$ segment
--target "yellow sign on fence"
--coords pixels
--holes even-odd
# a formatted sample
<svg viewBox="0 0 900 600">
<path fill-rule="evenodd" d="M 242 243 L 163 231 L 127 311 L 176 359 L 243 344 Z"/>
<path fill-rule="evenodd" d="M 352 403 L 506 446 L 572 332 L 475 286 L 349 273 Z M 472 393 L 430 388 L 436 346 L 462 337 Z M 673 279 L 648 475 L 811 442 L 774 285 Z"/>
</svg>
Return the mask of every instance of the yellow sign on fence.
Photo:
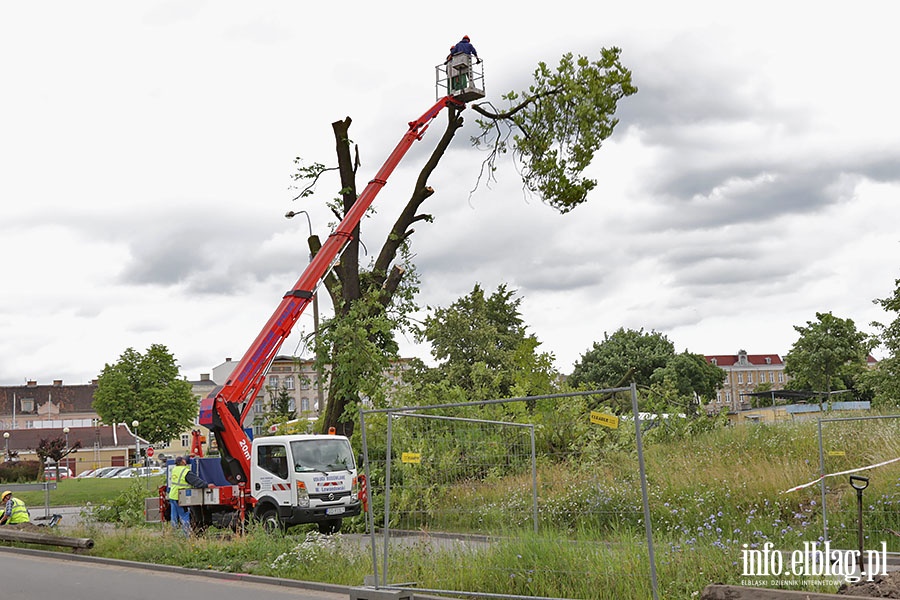
<svg viewBox="0 0 900 600">
<path fill-rule="evenodd" d="M 590 418 L 591 423 L 597 424 L 611 428 L 618 428 L 618 417 L 615 416 L 594 411 L 591 411 Z"/>
<path fill-rule="evenodd" d="M 841 451 L 832 450 L 828 451 L 828 456 L 845 456 L 845 451 Z"/>
<path fill-rule="evenodd" d="M 421 454 L 412 452 L 403 452 L 401 456 L 401 463 L 417 464 L 421 464 Z"/>
</svg>

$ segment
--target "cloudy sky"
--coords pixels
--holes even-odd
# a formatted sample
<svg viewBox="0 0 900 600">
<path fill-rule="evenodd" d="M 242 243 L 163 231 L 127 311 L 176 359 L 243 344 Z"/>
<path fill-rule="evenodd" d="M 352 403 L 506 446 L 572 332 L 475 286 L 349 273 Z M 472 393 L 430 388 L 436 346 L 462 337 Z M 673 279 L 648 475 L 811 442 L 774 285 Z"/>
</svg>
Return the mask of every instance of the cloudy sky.
<svg viewBox="0 0 900 600">
<path fill-rule="evenodd" d="M 360 146 L 360 185 L 371 178 L 407 126 L 435 101 L 434 67 L 463 33 L 470 35 L 484 61 L 488 99 L 498 103 L 504 92 L 525 89 L 538 60 L 554 65 L 565 51 L 596 57 L 603 46 L 618 46 L 640 92 L 620 104 L 621 123 L 589 169 L 599 183 L 586 204 L 564 216 L 523 192 L 513 165 L 505 163 L 495 184 L 472 191 L 484 155 L 467 144 L 469 129 L 461 133 L 430 182 L 437 192 L 424 205 L 436 221 L 418 224 L 412 247 L 421 279 L 420 305 L 446 306 L 479 284 L 490 292 L 503 283 L 518 291 L 524 319 L 565 373 L 597 340 L 621 327 L 661 331 L 680 349 L 707 354 L 788 352 L 800 326 L 823 310 L 855 320 L 861 328 L 885 316 L 871 301 L 890 294 L 900 273 L 900 146 L 896 65 L 900 47 L 890 3 L 774 2 L 485 3 L 349 2 L 344 3 L 195 1 L 18 2 L 0 8 L 0 207 L 0 384 L 90 381 L 128 347 L 168 346 L 190 380 L 230 357 L 239 359 L 307 262 L 306 218 L 284 219 L 287 210 L 308 210 L 313 230 L 325 238 L 331 219 L 324 205 L 340 187 L 336 180 L 323 181 L 312 199 L 292 201 L 293 158 L 334 164 L 331 122 L 352 116 L 351 137 Z M 375 255 L 444 124 L 442 119 L 411 151 L 374 204 L 378 213 L 364 224 L 363 243 Z M 403 354 L 428 357 L 428 349 L 403 339 Z M 286 354 L 306 352 L 296 334 L 281 349 Z M 306 314 L 297 327 L 309 333 L 313 316 Z"/>
</svg>

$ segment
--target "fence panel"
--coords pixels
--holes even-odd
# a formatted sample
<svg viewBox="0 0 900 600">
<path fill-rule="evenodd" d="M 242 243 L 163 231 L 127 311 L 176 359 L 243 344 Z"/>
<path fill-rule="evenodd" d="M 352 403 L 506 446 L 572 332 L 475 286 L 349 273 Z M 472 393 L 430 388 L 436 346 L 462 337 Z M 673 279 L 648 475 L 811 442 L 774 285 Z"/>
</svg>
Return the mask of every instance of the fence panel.
<svg viewBox="0 0 900 600">
<path fill-rule="evenodd" d="M 609 475 L 594 466 L 598 453 L 621 452 L 634 458 L 636 439 L 634 420 L 620 422 L 614 429 L 604 415 L 591 417 L 586 399 L 629 391 L 636 407 L 635 390 L 626 389 L 427 407 L 411 407 L 361 412 L 365 463 L 373 504 L 369 516 L 372 537 L 373 580 L 377 587 L 395 589 L 416 580 L 416 553 L 440 553 L 443 572 L 429 575 L 434 583 L 427 588 L 416 582 L 416 591 L 516 598 L 618 598 L 624 589 L 644 588 L 648 599 L 657 595 L 641 452 L 641 467 L 622 480 L 610 480 Z M 495 581 L 493 589 L 471 589 L 471 581 Z M 571 418 L 560 421 L 560 403 L 571 403 Z"/>
<path fill-rule="evenodd" d="M 821 480 L 819 484 L 823 518 L 823 541 L 829 541 L 834 548 L 858 549 L 859 511 L 861 498 L 862 506 L 863 544 L 866 550 L 880 550 L 885 547 L 888 552 L 900 552 L 900 455 L 900 415 L 872 416 L 820 419 L 818 423 L 818 437 Z M 871 429 L 881 432 L 878 443 L 872 443 Z"/>
</svg>

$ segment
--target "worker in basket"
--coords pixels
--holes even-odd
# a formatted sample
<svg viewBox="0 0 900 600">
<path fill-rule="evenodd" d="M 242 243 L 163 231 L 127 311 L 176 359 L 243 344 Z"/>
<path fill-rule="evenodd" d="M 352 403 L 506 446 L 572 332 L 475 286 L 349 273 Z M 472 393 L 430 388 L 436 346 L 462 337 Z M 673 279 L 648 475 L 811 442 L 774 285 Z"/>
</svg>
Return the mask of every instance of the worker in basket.
<svg viewBox="0 0 900 600">
<path fill-rule="evenodd" d="M 449 66 L 448 70 L 450 74 L 451 84 L 451 90 L 462 90 L 466 88 L 470 77 L 471 67 L 471 60 L 474 55 L 476 61 L 480 62 L 476 49 L 471 43 L 469 36 L 465 35 L 459 42 L 450 48 L 450 53 L 445 61 Z"/>
<path fill-rule="evenodd" d="M 21 499 L 13 497 L 12 492 L 7 490 L 0 494 L 0 501 L 4 506 L 4 510 L 2 516 L 0 516 L 0 525 L 10 524 L 14 524 L 30 522 L 28 510 L 25 504 Z"/>
</svg>

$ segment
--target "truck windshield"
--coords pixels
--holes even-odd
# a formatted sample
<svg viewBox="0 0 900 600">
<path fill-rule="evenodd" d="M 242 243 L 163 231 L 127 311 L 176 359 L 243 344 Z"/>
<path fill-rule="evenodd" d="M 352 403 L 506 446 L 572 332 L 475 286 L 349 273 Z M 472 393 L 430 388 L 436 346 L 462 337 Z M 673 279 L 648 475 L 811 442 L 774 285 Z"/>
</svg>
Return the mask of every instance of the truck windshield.
<svg viewBox="0 0 900 600">
<path fill-rule="evenodd" d="M 292 441 L 290 445 L 294 463 L 295 472 L 319 471 L 324 472 L 344 470 L 353 470 L 355 466 L 352 450 L 349 443 L 343 439 L 326 438 L 297 441 Z"/>
</svg>

